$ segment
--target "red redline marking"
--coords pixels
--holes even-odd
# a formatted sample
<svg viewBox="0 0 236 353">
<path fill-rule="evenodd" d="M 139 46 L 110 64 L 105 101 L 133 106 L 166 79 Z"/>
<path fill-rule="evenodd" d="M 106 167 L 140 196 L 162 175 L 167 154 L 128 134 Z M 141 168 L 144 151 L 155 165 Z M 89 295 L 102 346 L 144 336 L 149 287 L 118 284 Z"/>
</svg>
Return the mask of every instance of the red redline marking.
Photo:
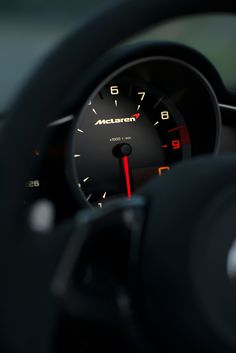
<svg viewBox="0 0 236 353">
<path fill-rule="evenodd" d="M 127 193 L 127 197 L 130 199 L 132 195 L 131 192 L 130 174 L 129 169 L 129 163 L 128 156 L 124 156 L 122 159 L 122 161 L 124 169 L 126 183 Z"/>
<path fill-rule="evenodd" d="M 170 170 L 170 167 L 168 166 L 161 166 L 163 167 L 159 167 L 158 170 L 158 174 L 161 178 L 162 174 L 162 172 L 164 172 L 165 170 L 165 172 Z"/>
<path fill-rule="evenodd" d="M 179 126 L 170 130 L 167 131 L 170 133 L 180 129 L 185 129 L 185 126 Z"/>
<path fill-rule="evenodd" d="M 137 114 L 133 114 L 132 117 L 135 117 L 137 119 L 140 117 L 140 113 L 135 113 Z"/>
<path fill-rule="evenodd" d="M 185 145 L 190 144 L 190 138 L 189 133 L 187 127 L 188 126 L 179 126 L 175 128 L 168 131 L 169 133 L 179 130 L 182 145 Z"/>
</svg>

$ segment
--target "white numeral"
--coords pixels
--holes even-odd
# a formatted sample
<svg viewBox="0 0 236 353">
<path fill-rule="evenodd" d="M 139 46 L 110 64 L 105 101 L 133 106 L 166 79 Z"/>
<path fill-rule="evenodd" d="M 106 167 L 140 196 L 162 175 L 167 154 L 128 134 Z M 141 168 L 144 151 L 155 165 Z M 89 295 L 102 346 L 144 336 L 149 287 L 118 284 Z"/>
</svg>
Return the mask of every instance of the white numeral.
<svg viewBox="0 0 236 353">
<path fill-rule="evenodd" d="M 143 101 L 145 96 L 146 92 L 138 92 L 138 95 L 141 95 L 141 101 Z"/>
<path fill-rule="evenodd" d="M 111 86 L 110 89 L 111 95 L 118 95 L 119 94 L 119 90 L 118 86 Z"/>
<path fill-rule="evenodd" d="M 165 111 L 161 112 L 161 119 L 164 120 L 168 120 L 169 118 L 169 112 L 168 111 Z"/>
<path fill-rule="evenodd" d="M 26 187 L 31 188 L 36 188 L 40 187 L 40 183 L 39 180 L 32 180 L 28 181 L 25 185 Z"/>
</svg>

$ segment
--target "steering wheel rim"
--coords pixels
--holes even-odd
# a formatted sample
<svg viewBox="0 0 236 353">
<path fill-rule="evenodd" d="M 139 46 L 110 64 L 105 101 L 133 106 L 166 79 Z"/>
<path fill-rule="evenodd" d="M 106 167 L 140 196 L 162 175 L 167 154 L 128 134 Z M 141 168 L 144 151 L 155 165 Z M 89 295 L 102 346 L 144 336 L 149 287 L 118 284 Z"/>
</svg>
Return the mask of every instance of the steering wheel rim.
<svg viewBox="0 0 236 353">
<path fill-rule="evenodd" d="M 236 2 L 231 0 L 212 0 L 191 2 L 187 0 L 151 0 L 147 2 L 140 0 L 124 0 L 107 5 L 93 16 L 86 18 L 77 31 L 56 48 L 40 67 L 19 96 L 10 112 L 7 122 L 2 134 L 0 143 L 1 165 L 0 185 L 1 193 L 1 205 L 0 224 L 2 232 L 1 263 L 1 275 L 4 283 L 1 302 L 3 312 L 2 319 L 6 328 L 5 332 L 9 331 L 14 319 L 14 315 L 10 315 L 10 301 L 6 306 L 6 300 L 12 287 L 8 278 L 9 274 L 8 270 L 14 253 L 13 248 L 18 245 L 23 257 L 34 245 L 26 233 L 21 243 L 18 237 L 23 235 L 12 221 L 14 219 L 19 221 L 21 205 L 22 186 L 27 175 L 35 140 L 39 141 L 44 150 L 46 142 L 43 138 L 46 126 L 58 117 L 64 108 L 64 104 L 70 99 L 70 94 L 80 78 L 82 83 L 78 95 L 78 103 L 83 105 L 88 86 L 83 82 L 88 82 L 87 78 L 95 75 L 94 56 L 99 61 L 105 53 L 128 37 L 158 22 L 180 16 L 185 15 L 210 12 L 236 12 Z M 14 341 L 8 337 L 6 344 L 5 337 L 1 337 L 2 345 L 5 352 L 18 350 L 23 347 L 24 339 L 17 337 L 16 324 L 13 330 Z M 40 352 L 43 347 L 37 348 L 31 341 L 28 345 L 28 351 Z M 41 336 L 47 339 L 52 334 L 50 324 Z M 95 33 L 98 38 L 103 39 L 95 46 L 91 46 L 87 43 L 93 43 Z M 50 345 L 45 345 L 44 352 L 50 352 Z M 130 21 L 130 13 L 132 13 L 132 25 Z M 13 267 L 10 273 L 14 276 Z M 24 331 L 25 338 L 28 335 Z"/>
</svg>

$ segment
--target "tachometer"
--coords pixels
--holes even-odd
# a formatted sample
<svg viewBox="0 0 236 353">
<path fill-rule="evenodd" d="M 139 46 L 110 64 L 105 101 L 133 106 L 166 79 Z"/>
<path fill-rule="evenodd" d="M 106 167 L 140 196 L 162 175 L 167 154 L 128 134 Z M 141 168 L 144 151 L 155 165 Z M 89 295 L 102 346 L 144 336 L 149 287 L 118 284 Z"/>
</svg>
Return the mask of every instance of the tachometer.
<svg viewBox="0 0 236 353">
<path fill-rule="evenodd" d="M 174 103 L 162 92 L 155 87 L 140 80 L 124 77 L 110 81 L 105 85 L 87 105 L 82 115 L 74 128 L 72 149 L 71 154 L 73 169 L 77 185 L 86 200 L 95 206 L 102 207 L 107 200 L 123 195 L 130 198 L 134 192 L 152 177 L 161 177 L 168 173 L 174 163 L 191 157 L 191 147 L 188 129 L 184 119 Z"/>
</svg>

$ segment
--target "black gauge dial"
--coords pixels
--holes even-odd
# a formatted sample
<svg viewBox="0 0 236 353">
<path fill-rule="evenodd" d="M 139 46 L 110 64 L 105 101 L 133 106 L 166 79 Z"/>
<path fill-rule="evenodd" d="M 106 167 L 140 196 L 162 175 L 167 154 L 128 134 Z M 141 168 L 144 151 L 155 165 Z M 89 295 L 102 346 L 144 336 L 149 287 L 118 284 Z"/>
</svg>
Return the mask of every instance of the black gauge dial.
<svg viewBox="0 0 236 353">
<path fill-rule="evenodd" d="M 98 207 L 102 207 L 105 202 L 115 197 L 124 195 L 130 198 L 134 192 L 152 177 L 161 177 L 168 173 L 174 163 L 191 157 L 191 147 L 188 129 L 182 116 L 175 105 L 164 93 L 141 81 L 121 77 L 105 85 L 94 98 L 88 102 L 74 129 L 74 134 L 72 148 L 73 169 L 77 185 L 87 201 Z"/>
</svg>

